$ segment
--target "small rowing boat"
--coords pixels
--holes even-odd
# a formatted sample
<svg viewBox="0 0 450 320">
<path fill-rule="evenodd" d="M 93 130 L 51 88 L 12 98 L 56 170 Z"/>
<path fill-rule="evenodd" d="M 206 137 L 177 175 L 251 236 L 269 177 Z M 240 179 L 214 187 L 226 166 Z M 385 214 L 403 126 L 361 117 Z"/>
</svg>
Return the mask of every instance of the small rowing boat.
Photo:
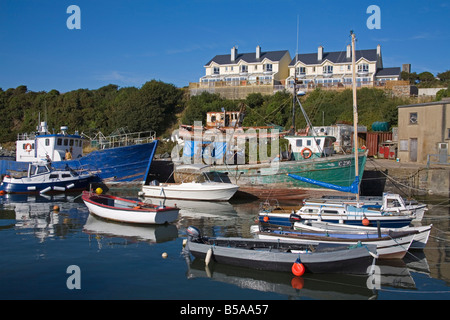
<svg viewBox="0 0 450 320">
<path fill-rule="evenodd" d="M 82 199 L 91 213 L 102 218 L 121 222 L 143 224 L 161 224 L 173 222 L 178 218 L 179 208 L 151 204 L 129 199 L 122 198 L 110 195 L 99 194 L 89 191 L 84 191 L 82 195 Z"/>
</svg>

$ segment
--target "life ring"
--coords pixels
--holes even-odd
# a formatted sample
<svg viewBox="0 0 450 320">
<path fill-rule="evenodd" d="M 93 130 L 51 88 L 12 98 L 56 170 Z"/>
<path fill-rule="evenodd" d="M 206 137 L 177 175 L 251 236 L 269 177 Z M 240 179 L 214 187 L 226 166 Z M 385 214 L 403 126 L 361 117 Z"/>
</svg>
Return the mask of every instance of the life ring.
<svg viewBox="0 0 450 320">
<path fill-rule="evenodd" d="M 30 143 L 26 143 L 28 144 L 25 144 L 25 149 L 27 152 L 31 152 L 32 148 L 32 145 Z"/>
<path fill-rule="evenodd" d="M 304 159 L 308 159 L 312 156 L 312 152 L 311 149 L 310 149 L 306 147 L 301 151 L 301 154 Z M 307 153 L 309 154 L 305 156 L 305 151 L 309 152 Z"/>
</svg>

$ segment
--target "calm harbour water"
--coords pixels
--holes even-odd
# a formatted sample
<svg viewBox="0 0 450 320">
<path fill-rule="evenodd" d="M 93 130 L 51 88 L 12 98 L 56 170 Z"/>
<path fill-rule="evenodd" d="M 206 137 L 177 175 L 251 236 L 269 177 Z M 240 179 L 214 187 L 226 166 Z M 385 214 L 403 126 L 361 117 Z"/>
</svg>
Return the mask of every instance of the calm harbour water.
<svg viewBox="0 0 450 320">
<path fill-rule="evenodd" d="M 0 299 L 139 299 L 162 300 L 252 300 L 353 299 L 405 300 L 418 299 L 450 299 L 450 219 L 449 198 L 420 199 L 430 205 L 422 224 L 433 224 L 433 229 L 425 251 L 414 251 L 403 259 L 387 262 L 377 262 L 382 274 L 379 289 L 368 288 L 366 276 L 336 275 L 316 275 L 306 274 L 300 278 L 284 273 L 259 271 L 216 264 L 206 268 L 203 262 L 182 254 L 182 242 L 185 237 L 185 230 L 190 224 L 198 227 L 205 235 L 251 237 L 249 230 L 257 215 L 259 202 L 232 201 L 228 203 L 203 203 L 174 201 L 181 208 L 179 221 L 167 226 L 136 226 L 104 221 L 90 215 L 78 194 L 51 197 L 14 195 L 0 196 Z M 79 267 L 81 289 L 69 289 L 67 283 L 72 274 L 67 268 L 72 265 Z M 137 192 L 115 190 L 115 194 L 136 197 Z M 59 213 L 52 212 L 55 205 L 60 207 Z M 167 252 L 167 259 L 161 256 Z"/>
</svg>

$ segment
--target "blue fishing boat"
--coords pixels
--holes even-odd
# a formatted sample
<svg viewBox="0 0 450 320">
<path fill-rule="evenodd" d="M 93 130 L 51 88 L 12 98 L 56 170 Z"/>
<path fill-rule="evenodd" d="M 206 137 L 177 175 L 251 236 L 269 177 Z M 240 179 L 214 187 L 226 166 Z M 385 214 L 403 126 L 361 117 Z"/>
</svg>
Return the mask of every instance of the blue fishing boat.
<svg viewBox="0 0 450 320">
<path fill-rule="evenodd" d="M 158 143 L 153 132 L 122 134 L 96 140 L 97 150 L 83 155 L 83 143 L 84 137 L 77 132 L 68 135 L 67 127 L 61 127 L 61 131 L 57 133 L 50 133 L 45 122 L 41 122 L 35 133 L 19 134 L 16 143 L 16 159 L 0 159 L 0 173 L 1 177 L 16 171 L 26 172 L 30 163 L 39 162 L 50 162 L 54 169 L 64 170 L 67 165 L 74 170 L 84 170 L 96 175 L 103 183 L 116 183 L 137 181 L 141 182 L 148 174 L 153 157 Z"/>
</svg>

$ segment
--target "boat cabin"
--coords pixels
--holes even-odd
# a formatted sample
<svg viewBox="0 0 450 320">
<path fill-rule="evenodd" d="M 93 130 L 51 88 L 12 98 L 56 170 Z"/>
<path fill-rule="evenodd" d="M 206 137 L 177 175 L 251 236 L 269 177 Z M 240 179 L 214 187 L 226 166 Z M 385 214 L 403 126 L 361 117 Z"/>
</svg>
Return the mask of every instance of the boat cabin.
<svg viewBox="0 0 450 320">
<path fill-rule="evenodd" d="M 289 149 L 294 161 L 297 160 L 314 158 L 331 156 L 334 152 L 334 143 L 336 140 L 336 138 L 332 136 L 284 136 L 289 142 Z"/>
<path fill-rule="evenodd" d="M 16 161 L 24 162 L 47 161 L 47 155 L 50 157 L 51 161 L 59 161 L 66 160 L 66 152 L 70 151 L 73 160 L 83 156 L 83 138 L 75 132 L 74 136 L 67 133 L 67 127 L 61 127 L 61 132 L 56 134 L 52 134 L 48 132 L 46 122 L 41 122 L 36 133 L 28 134 L 19 134 L 16 143 Z"/>
</svg>

